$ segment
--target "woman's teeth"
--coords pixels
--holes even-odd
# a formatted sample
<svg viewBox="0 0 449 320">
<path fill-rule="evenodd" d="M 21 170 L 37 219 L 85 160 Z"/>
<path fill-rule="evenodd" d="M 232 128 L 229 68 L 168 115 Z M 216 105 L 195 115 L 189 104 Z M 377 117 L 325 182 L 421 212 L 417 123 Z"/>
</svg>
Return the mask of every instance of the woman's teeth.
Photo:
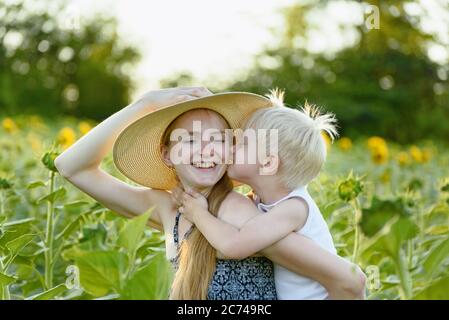
<svg viewBox="0 0 449 320">
<path fill-rule="evenodd" d="M 199 163 L 193 163 L 193 166 L 197 168 L 211 168 L 215 167 L 215 163 L 211 162 L 203 162 Z"/>
</svg>

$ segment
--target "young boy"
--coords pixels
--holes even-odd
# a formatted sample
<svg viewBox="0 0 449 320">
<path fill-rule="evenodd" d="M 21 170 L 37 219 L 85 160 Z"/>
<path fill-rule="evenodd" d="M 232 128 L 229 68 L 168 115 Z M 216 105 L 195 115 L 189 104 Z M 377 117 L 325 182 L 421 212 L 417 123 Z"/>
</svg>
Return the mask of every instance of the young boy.
<svg viewBox="0 0 449 320">
<path fill-rule="evenodd" d="M 323 130 L 333 139 L 338 135 L 335 126 L 336 120 L 332 114 L 320 114 L 317 109 L 306 104 L 302 110 L 289 109 L 283 105 L 283 93 L 275 92 L 270 95 L 274 107 L 259 110 L 252 114 L 245 127 L 245 134 L 250 140 L 238 139 L 234 152 L 234 164 L 229 166 L 228 173 L 229 177 L 251 186 L 256 195 L 255 204 L 262 213 L 247 221 L 243 227 L 238 229 L 215 217 L 207 211 L 207 200 L 199 194 L 190 190 L 183 194 L 180 210 L 201 232 L 213 247 L 230 258 L 242 259 L 254 254 L 284 238 L 291 232 L 296 232 L 309 238 L 328 251 L 337 255 L 329 229 L 316 204 L 307 191 L 307 186 L 319 173 L 325 161 L 326 155 L 326 145 L 322 135 Z M 275 265 L 275 280 L 278 299 L 328 299 L 328 292 L 319 282 L 295 273 L 279 265 Z M 267 141 L 265 135 L 259 135 L 261 128 L 272 134 Z M 254 161 L 248 160 L 255 151 L 258 155 Z M 253 148 L 255 140 L 258 148 Z"/>
</svg>

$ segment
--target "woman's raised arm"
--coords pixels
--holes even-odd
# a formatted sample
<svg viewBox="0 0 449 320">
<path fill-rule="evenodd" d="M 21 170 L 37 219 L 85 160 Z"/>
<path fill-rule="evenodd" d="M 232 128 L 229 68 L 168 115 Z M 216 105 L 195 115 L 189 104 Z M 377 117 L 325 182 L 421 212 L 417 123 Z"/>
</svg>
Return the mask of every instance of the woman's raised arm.
<svg viewBox="0 0 449 320">
<path fill-rule="evenodd" d="M 55 165 L 61 175 L 77 187 L 113 211 L 126 216 L 134 216 L 145 212 L 151 207 L 157 204 L 159 209 L 172 204 L 168 192 L 160 190 L 155 190 L 145 187 L 132 186 L 112 176 L 100 168 L 101 162 L 112 148 L 121 131 L 134 121 L 153 111 L 165 106 L 211 94 L 205 87 L 179 87 L 150 91 L 138 100 L 112 115 L 95 127 L 55 159 Z M 162 227 L 163 222 L 160 216 L 161 210 L 155 210 L 151 217 L 152 222 Z"/>
</svg>

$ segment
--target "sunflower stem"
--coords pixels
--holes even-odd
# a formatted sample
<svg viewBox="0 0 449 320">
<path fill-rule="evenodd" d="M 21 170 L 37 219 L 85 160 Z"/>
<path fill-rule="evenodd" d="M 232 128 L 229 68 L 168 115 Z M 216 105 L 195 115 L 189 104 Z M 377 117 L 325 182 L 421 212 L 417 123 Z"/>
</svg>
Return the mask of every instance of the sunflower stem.
<svg viewBox="0 0 449 320">
<path fill-rule="evenodd" d="M 354 210 L 354 219 L 353 223 L 354 231 L 354 242 L 353 251 L 352 262 L 357 264 L 357 263 L 359 259 L 359 248 L 361 239 L 360 238 L 360 229 L 359 224 L 361 217 L 361 213 L 360 206 L 358 202 L 357 198 L 356 198 L 350 202 Z"/>
<path fill-rule="evenodd" d="M 5 213 L 5 201 L 4 190 L 2 190 L 4 189 L 0 190 L 0 216 L 4 215 Z"/>
<path fill-rule="evenodd" d="M 47 204 L 47 221 L 45 239 L 46 250 L 45 253 L 45 271 L 44 278 L 45 286 L 47 290 L 53 287 L 53 248 L 54 226 L 54 205 L 53 200 L 49 200 Z M 50 171 L 49 176 L 49 194 L 53 193 L 54 191 L 55 173 L 52 171 Z"/>
<path fill-rule="evenodd" d="M 0 285 L 0 300 L 10 300 L 10 298 L 9 285 Z M 6 271 L 4 267 L 2 258 L 0 258 L 0 271 L 1 273 L 5 273 Z"/>
<path fill-rule="evenodd" d="M 400 280 L 400 285 L 399 289 L 400 295 L 402 300 L 408 300 L 411 298 L 412 294 L 412 281 L 407 263 L 405 255 L 402 249 L 400 249 L 398 253 L 398 255 L 395 262 L 396 264 Z"/>
</svg>

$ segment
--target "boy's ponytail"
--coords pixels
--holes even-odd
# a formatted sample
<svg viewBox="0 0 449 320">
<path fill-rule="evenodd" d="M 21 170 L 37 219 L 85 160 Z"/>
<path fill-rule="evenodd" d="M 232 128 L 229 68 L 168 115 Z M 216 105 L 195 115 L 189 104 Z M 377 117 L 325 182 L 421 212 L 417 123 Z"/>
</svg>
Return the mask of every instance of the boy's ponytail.
<svg viewBox="0 0 449 320">
<path fill-rule="evenodd" d="M 310 120 L 310 124 L 312 128 L 316 129 L 321 132 L 325 131 L 330 138 L 332 142 L 338 137 L 337 126 L 337 120 L 334 113 L 322 113 L 320 108 L 315 105 L 310 105 L 306 100 L 304 105 L 301 110 Z M 284 103 L 285 91 L 276 87 L 269 90 L 269 93 L 265 95 L 268 99 L 269 98 L 273 106 L 278 108 L 286 107 Z"/>
<path fill-rule="evenodd" d="M 284 102 L 285 91 L 278 88 L 273 88 L 271 89 L 270 89 L 268 94 L 265 95 L 271 102 L 274 108 L 275 107 L 285 107 Z"/>
<path fill-rule="evenodd" d="M 249 128 L 275 130 L 278 132 L 277 141 L 269 143 L 277 143 L 276 151 L 281 161 L 278 171 L 279 177 L 286 188 L 291 189 L 306 185 L 318 175 L 325 161 L 327 153 L 326 141 L 323 132 L 333 140 L 338 136 L 336 120 L 335 115 L 331 113 L 321 113 L 319 108 L 306 102 L 303 107 L 287 107 L 284 103 L 284 91 L 274 87 L 266 96 L 271 102 L 271 107 L 258 110 L 251 115 L 246 122 L 245 129 Z"/>
<path fill-rule="evenodd" d="M 326 132 L 329 137 L 330 137 L 331 141 L 335 140 L 338 136 L 337 127 L 337 120 L 334 113 L 321 113 L 320 108 L 315 105 L 311 105 L 306 101 L 302 109 L 303 113 L 311 119 L 311 123 L 317 130 Z"/>
</svg>

